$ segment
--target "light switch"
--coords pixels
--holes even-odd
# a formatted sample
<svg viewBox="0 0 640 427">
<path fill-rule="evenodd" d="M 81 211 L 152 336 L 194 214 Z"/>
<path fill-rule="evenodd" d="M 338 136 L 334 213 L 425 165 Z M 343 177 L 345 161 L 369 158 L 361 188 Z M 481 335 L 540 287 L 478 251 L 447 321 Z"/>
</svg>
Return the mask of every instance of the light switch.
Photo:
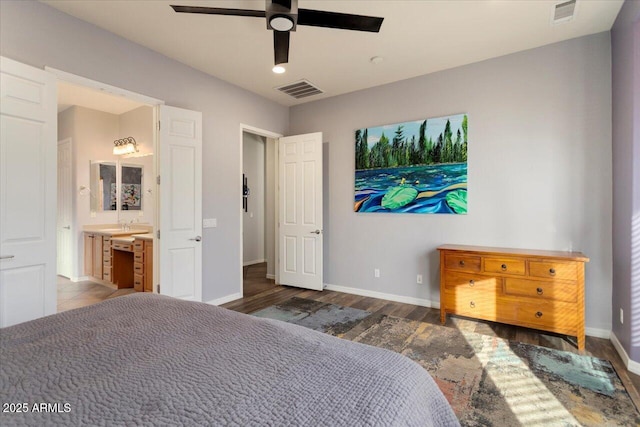
<svg viewBox="0 0 640 427">
<path fill-rule="evenodd" d="M 217 219 L 215 218 L 210 218 L 208 219 L 203 219 L 203 228 L 213 228 L 217 227 Z"/>
</svg>

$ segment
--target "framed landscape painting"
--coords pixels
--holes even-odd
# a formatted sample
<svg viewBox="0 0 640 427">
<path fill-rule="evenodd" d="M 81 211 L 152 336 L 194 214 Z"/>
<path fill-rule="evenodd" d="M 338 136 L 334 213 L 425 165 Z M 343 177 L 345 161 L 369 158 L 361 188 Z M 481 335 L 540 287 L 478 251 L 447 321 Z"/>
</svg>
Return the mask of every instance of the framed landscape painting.
<svg viewBox="0 0 640 427">
<path fill-rule="evenodd" d="M 467 154 L 468 140 L 467 135 L 468 119 L 467 114 L 458 114 L 448 116 L 355 130 L 355 193 L 354 208 L 355 212 L 467 214 Z"/>
</svg>

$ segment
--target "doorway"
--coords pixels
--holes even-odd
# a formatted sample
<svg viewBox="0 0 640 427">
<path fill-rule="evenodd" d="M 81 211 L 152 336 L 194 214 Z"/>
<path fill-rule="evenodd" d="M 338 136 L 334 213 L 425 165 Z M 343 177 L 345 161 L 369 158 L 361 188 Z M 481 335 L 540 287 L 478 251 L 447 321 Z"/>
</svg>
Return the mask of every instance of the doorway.
<svg viewBox="0 0 640 427">
<path fill-rule="evenodd" d="M 109 88 L 96 88 L 97 83 L 83 84 L 82 78 L 70 78 L 63 72 L 58 78 L 58 156 L 57 245 L 58 250 L 57 279 L 57 304 L 58 312 L 93 304 L 108 298 L 133 292 L 133 288 L 116 289 L 102 269 L 87 269 L 87 254 L 93 258 L 97 248 L 87 250 L 85 227 L 108 225 L 113 228 L 134 226 L 152 233 L 155 227 L 156 207 L 156 197 L 155 178 L 156 174 L 155 149 L 155 105 L 135 99 L 125 93 L 115 93 Z M 114 154 L 114 141 L 131 136 L 136 142 L 136 151 L 127 155 Z M 110 191 L 104 190 L 107 184 L 102 184 L 101 171 L 107 164 L 112 165 L 114 182 Z M 137 181 L 131 180 L 131 170 L 137 171 Z M 100 253 L 100 263 L 106 262 Z M 91 272 L 99 271 L 101 278 Z"/>
<path fill-rule="evenodd" d="M 272 290 L 277 283 L 277 219 L 278 215 L 277 200 L 277 139 L 280 135 L 246 125 L 241 125 L 240 134 L 242 185 L 241 226 L 241 249 L 242 271 L 240 290 L 241 295 L 248 297 Z"/>
</svg>

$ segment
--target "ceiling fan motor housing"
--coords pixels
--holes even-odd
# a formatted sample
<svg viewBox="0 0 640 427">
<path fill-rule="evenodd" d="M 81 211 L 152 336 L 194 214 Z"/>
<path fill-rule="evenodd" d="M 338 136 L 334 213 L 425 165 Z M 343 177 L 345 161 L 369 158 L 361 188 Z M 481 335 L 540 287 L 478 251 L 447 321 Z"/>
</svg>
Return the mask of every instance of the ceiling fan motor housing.
<svg viewBox="0 0 640 427">
<path fill-rule="evenodd" d="M 271 23 L 272 19 L 280 17 L 289 18 L 292 22 L 293 26 L 289 31 L 296 31 L 298 15 L 298 5 L 296 0 L 266 0 L 265 12 L 266 12 L 267 29 L 276 31 L 280 31 L 276 28 L 272 27 Z"/>
</svg>

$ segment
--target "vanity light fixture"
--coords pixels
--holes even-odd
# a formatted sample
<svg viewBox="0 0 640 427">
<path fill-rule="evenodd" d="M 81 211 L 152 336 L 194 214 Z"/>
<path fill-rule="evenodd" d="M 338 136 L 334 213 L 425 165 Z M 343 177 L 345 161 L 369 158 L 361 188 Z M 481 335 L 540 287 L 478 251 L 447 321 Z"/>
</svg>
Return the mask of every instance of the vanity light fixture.
<svg viewBox="0 0 640 427">
<path fill-rule="evenodd" d="M 115 140 L 114 142 L 113 155 L 119 155 L 132 154 L 138 152 L 137 143 L 133 137 L 126 137 L 126 138 Z"/>
</svg>

